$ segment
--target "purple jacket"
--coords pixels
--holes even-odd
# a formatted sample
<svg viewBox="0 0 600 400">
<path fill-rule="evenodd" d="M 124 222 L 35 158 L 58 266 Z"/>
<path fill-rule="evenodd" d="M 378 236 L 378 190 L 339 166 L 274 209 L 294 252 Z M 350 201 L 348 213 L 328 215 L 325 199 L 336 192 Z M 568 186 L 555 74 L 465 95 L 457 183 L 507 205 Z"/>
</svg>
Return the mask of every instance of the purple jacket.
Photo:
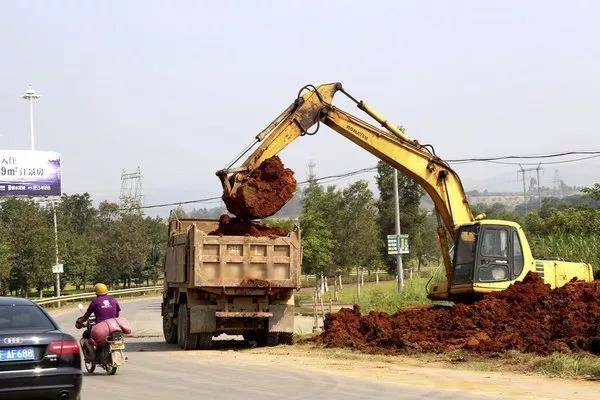
<svg viewBox="0 0 600 400">
<path fill-rule="evenodd" d="M 98 296 L 92 300 L 85 314 L 86 317 L 88 317 L 93 313 L 96 319 L 96 323 L 99 323 L 108 319 L 118 317 L 121 310 L 120 306 L 116 299 L 109 295 L 102 295 Z"/>
</svg>

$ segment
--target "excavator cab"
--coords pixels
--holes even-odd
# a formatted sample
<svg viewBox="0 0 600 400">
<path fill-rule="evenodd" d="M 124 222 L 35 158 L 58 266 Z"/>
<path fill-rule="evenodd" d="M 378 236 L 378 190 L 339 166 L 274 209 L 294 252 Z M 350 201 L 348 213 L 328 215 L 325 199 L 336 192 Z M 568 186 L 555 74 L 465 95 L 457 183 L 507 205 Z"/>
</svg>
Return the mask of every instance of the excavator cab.
<svg viewBox="0 0 600 400">
<path fill-rule="evenodd" d="M 460 302 L 469 302 L 477 300 L 486 292 L 504 289 L 523 275 L 525 263 L 525 255 L 521 241 L 526 240 L 520 227 L 514 222 L 495 220 L 483 220 L 463 225 L 458 229 L 452 257 L 452 276 L 448 280 L 452 285 L 442 284 L 434 286 L 429 298 L 435 300 L 448 300 Z"/>
</svg>

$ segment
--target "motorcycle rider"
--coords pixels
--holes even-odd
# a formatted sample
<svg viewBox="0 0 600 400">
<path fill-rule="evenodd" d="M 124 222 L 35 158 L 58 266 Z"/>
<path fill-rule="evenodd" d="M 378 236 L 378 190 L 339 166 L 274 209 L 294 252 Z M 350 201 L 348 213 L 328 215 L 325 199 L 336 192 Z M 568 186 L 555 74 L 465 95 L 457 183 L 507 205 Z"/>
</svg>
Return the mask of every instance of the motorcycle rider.
<svg viewBox="0 0 600 400">
<path fill-rule="evenodd" d="M 117 300 L 108 294 L 108 287 L 102 283 L 97 283 L 94 288 L 97 297 L 93 299 L 84 315 L 77 319 L 75 324 L 77 329 L 81 329 L 92 314 L 95 316 L 95 323 L 97 324 L 108 319 L 120 317 L 119 316 L 121 309 Z M 96 356 L 95 357 L 96 350 L 89 340 L 90 336 L 88 331 L 83 332 L 84 343 L 82 347 L 84 347 L 85 345 L 84 352 L 89 360 L 95 360 Z"/>
<path fill-rule="evenodd" d="M 77 324 L 82 326 L 93 313 L 94 315 L 96 324 L 108 319 L 120 317 L 119 316 L 121 309 L 117 300 L 108 294 L 108 287 L 102 283 L 97 283 L 94 288 L 97 297 L 93 299 L 84 315 L 77 319 Z"/>
</svg>

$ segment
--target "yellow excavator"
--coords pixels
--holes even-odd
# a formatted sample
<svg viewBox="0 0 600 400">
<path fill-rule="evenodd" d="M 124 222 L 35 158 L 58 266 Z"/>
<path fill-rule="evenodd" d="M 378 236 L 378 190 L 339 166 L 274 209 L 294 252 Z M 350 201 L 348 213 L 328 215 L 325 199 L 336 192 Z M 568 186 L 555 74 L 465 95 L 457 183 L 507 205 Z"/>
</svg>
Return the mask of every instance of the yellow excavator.
<svg viewBox="0 0 600 400">
<path fill-rule="evenodd" d="M 473 216 L 460 179 L 454 170 L 434 152 L 433 146 L 420 143 L 406 135 L 402 129 L 389 122 L 364 102 L 356 99 L 345 90 L 341 83 L 331 83 L 318 86 L 308 85 L 302 88 L 293 103 L 271 123 L 255 137 L 255 141 L 249 146 L 225 169 L 216 173 L 222 181 L 226 197 L 231 189 L 230 182 L 240 181 L 265 160 L 276 155 L 290 143 L 300 137 L 314 134 L 321 124 L 326 125 L 343 136 L 411 178 L 421 185 L 433 201 L 439 222 L 437 232 L 445 269 L 446 281 L 431 287 L 427 297 L 433 300 L 447 300 L 457 302 L 471 302 L 489 292 L 502 290 L 516 281 L 522 280 L 528 272 L 537 272 L 551 287 L 560 287 L 574 278 L 586 281 L 593 280 L 593 272 L 590 264 L 569 262 L 558 259 L 535 260 L 521 225 L 511 221 L 486 219 L 484 215 Z M 339 92 L 344 94 L 364 112 L 380 124 L 383 129 L 378 128 L 332 105 L 333 96 Z M 238 168 L 232 167 L 258 144 L 258 146 Z M 452 240 L 453 246 L 451 251 L 448 238 Z"/>
</svg>

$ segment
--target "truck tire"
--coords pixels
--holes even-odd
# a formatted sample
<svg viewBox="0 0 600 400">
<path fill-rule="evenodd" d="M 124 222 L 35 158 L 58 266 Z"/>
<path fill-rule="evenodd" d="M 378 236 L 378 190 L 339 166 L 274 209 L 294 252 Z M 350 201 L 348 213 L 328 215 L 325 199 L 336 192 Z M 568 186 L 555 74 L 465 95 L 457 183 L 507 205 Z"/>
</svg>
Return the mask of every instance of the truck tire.
<svg viewBox="0 0 600 400">
<path fill-rule="evenodd" d="M 166 343 L 171 344 L 178 344 L 178 336 L 177 325 L 174 324 L 172 316 L 167 315 L 163 317 L 163 333 Z"/>
<path fill-rule="evenodd" d="M 198 345 L 198 335 L 190 333 L 190 319 L 189 310 L 186 304 L 179 304 L 177 331 L 178 343 L 181 348 L 185 350 L 189 350 L 196 349 Z"/>
<path fill-rule="evenodd" d="M 279 336 L 278 338 L 279 344 L 290 345 L 294 344 L 293 343 L 293 333 L 287 332 L 281 332 L 277 335 Z"/>
<path fill-rule="evenodd" d="M 278 346 L 279 342 L 279 334 L 276 332 L 268 332 L 265 334 L 264 341 L 264 345 L 268 347 Z"/>
<path fill-rule="evenodd" d="M 198 334 L 197 335 L 198 339 L 198 343 L 197 348 L 200 349 L 208 349 L 212 347 L 212 333 L 200 333 Z"/>
</svg>

